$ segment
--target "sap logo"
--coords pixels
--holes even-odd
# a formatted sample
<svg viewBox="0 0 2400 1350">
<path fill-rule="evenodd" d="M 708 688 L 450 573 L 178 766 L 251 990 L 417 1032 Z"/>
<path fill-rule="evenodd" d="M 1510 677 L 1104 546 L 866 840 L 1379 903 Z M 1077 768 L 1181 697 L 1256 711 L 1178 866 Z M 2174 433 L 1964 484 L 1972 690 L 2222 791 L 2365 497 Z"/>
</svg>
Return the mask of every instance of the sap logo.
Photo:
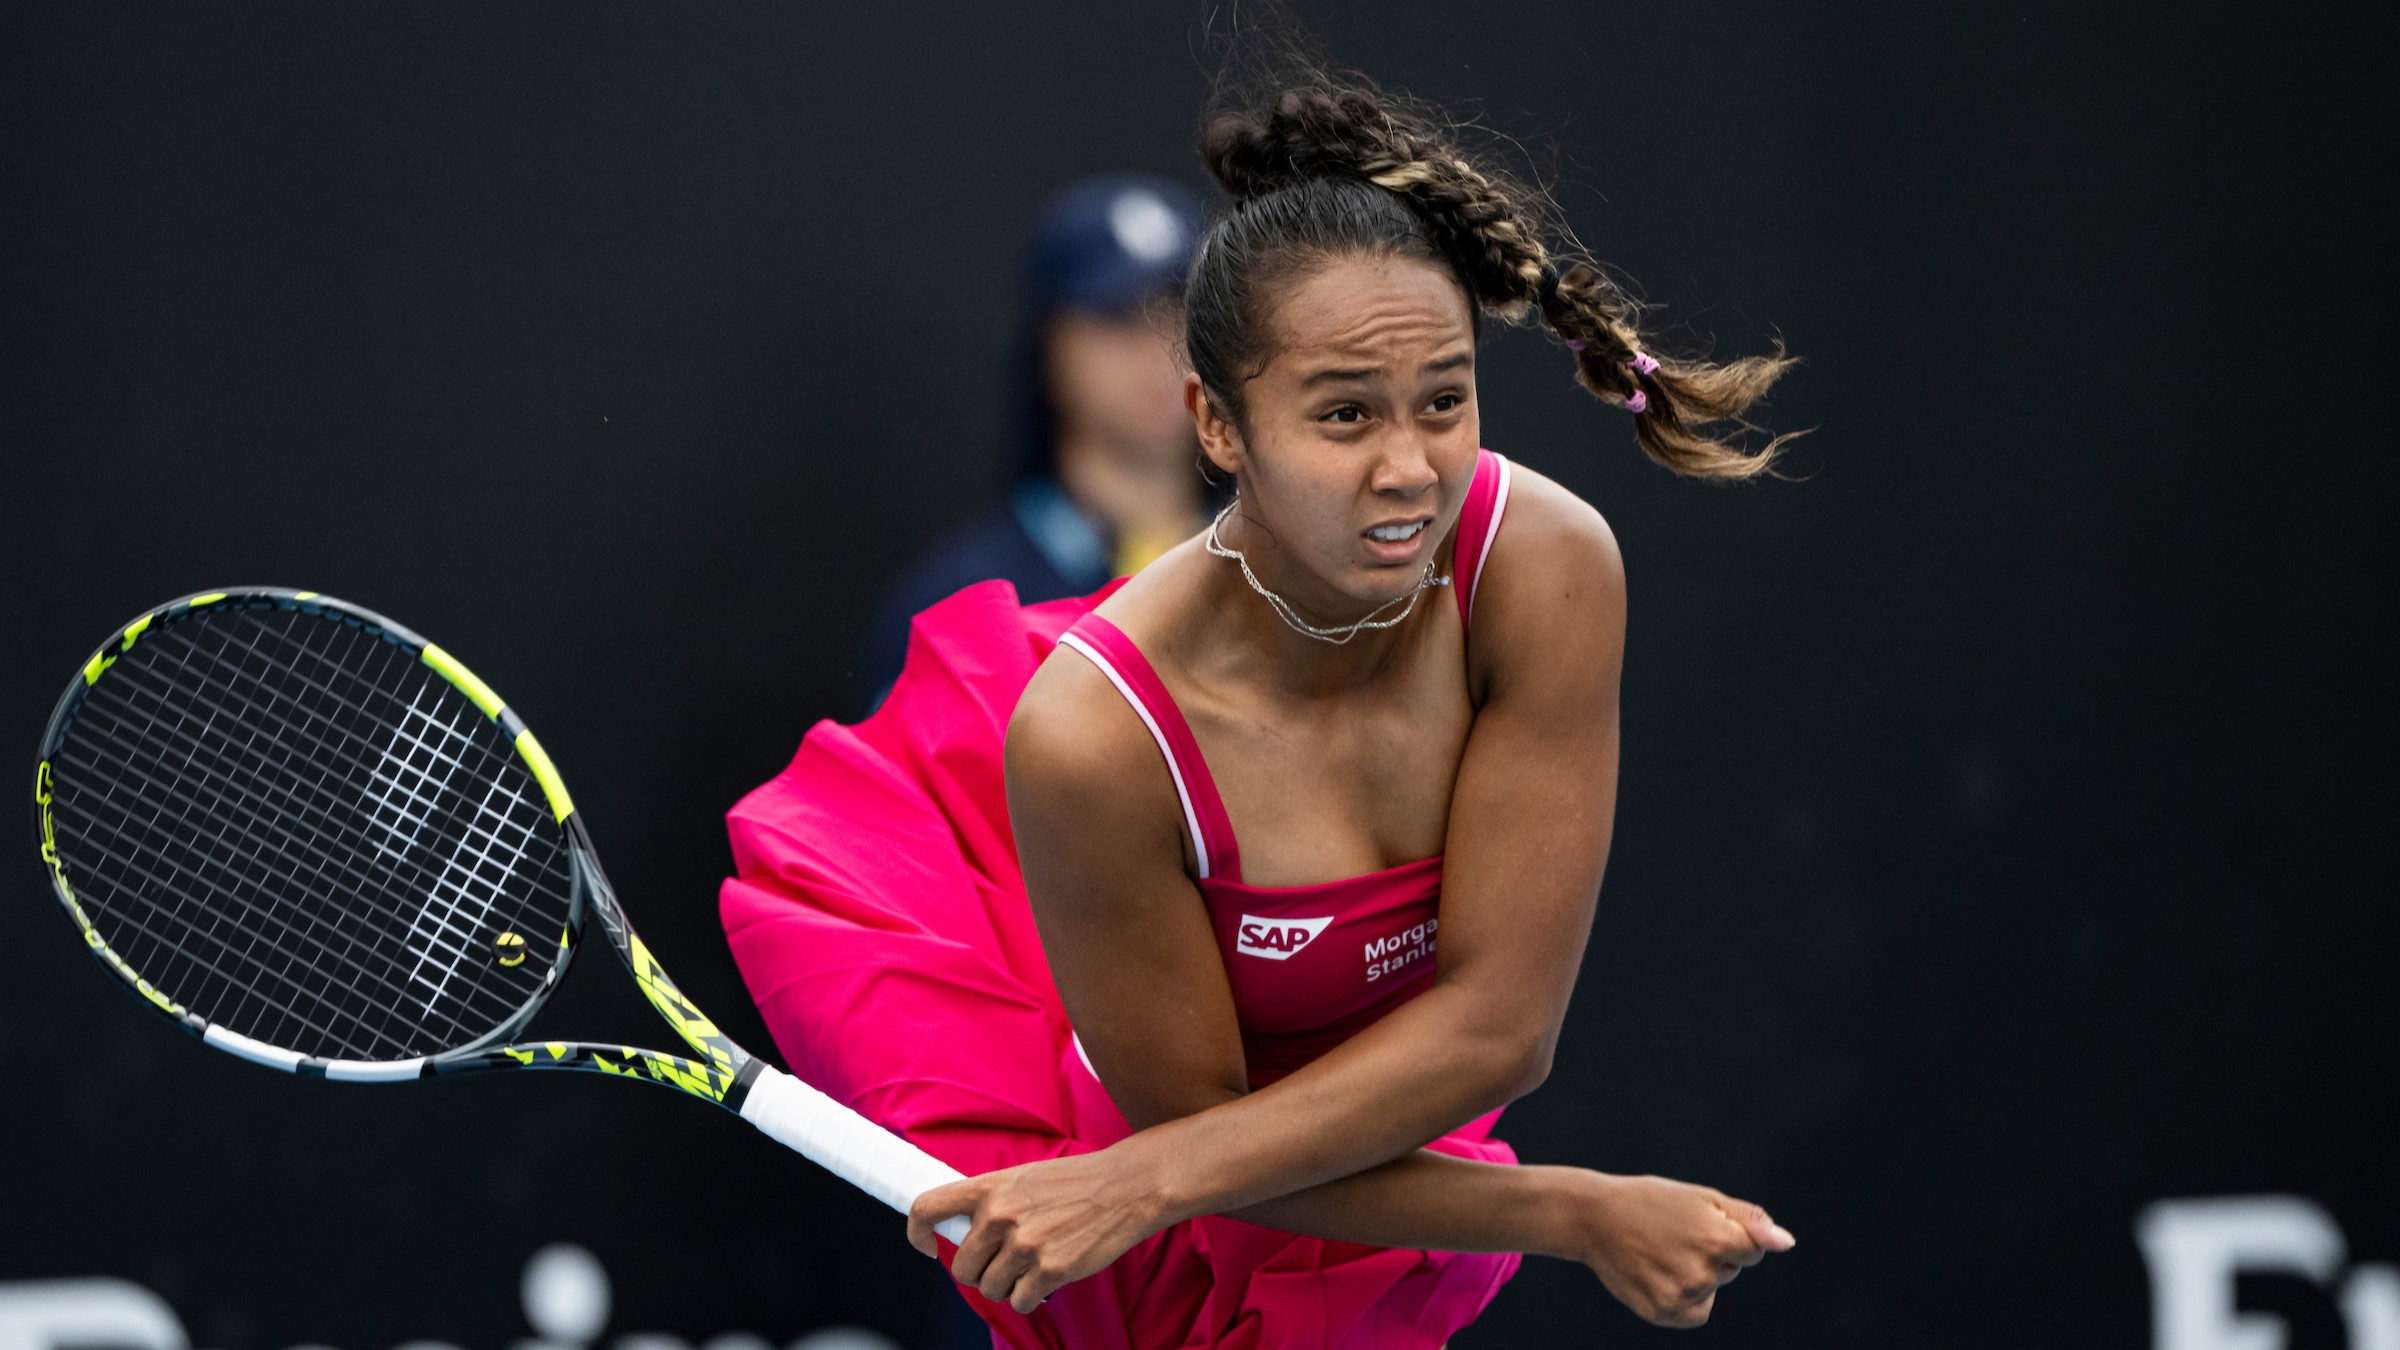
<svg viewBox="0 0 2400 1350">
<path fill-rule="evenodd" d="M 1279 961 L 1287 959 L 1315 939 L 1332 921 L 1332 916 L 1318 918 L 1264 919 L 1245 914 L 1241 917 L 1237 945 L 1238 953 Z"/>
<path fill-rule="evenodd" d="M 2154 1350 L 2282 1350 L 2288 1341 L 2286 1324 L 2269 1313 L 2238 1309 L 2235 1281 L 2242 1273 L 2298 1276 L 2331 1295 L 2347 1327 L 2350 1350 L 2400 1350 L 2400 1270 L 2389 1264 L 2349 1264 L 2345 1238 L 2329 1214 L 2313 1202 L 2287 1194 L 2161 1201 L 2143 1210 L 2135 1234 L 2149 1269 L 2154 1309 Z"/>
</svg>

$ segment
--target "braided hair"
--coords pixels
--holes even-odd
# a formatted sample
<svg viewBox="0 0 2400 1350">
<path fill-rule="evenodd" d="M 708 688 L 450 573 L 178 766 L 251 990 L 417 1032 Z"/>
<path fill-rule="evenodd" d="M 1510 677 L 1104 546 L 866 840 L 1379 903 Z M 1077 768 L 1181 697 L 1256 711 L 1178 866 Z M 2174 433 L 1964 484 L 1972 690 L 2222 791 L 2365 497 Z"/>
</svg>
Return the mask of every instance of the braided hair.
<svg viewBox="0 0 2400 1350">
<path fill-rule="evenodd" d="M 1487 312 L 1511 324 L 1536 318 L 1574 353 L 1578 381 L 1591 393 L 1633 411 L 1637 442 L 1653 460 L 1682 475 L 1714 479 L 1748 478 L 1766 471 L 1788 434 L 1752 451 L 1706 428 L 1725 423 L 1748 430 L 1741 416 L 1794 361 L 1782 351 L 1720 363 L 1664 357 L 1650 349 L 1639 326 L 1641 306 L 1598 265 L 1552 240 L 1548 198 L 1488 163 L 1478 163 L 1440 119 L 1362 80 L 1313 72 L 1257 105 L 1220 111 L 1205 123 L 1201 148 L 1207 167 L 1230 201 L 1199 244 L 1185 288 L 1186 355 L 1220 410 L 1239 425 L 1244 384 L 1267 360 L 1267 299 L 1331 258 L 1364 254 L 1413 257 L 1448 268 L 1464 289 L 1474 319 Z"/>
</svg>

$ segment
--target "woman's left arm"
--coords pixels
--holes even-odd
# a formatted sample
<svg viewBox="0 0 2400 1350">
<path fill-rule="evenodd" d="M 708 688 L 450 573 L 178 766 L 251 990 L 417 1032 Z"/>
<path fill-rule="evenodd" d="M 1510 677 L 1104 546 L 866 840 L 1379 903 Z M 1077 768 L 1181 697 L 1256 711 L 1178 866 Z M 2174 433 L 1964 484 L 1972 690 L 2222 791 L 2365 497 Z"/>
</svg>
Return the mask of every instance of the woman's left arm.
<svg viewBox="0 0 2400 1350">
<path fill-rule="evenodd" d="M 1610 839 L 1618 748 L 1617 690 L 1624 629 L 1623 568 L 1612 536 L 1596 512 L 1546 479 L 1520 470 L 1492 570 L 1476 598 L 1474 680 L 1481 700 L 1458 773 L 1449 818 L 1433 987 L 1313 1063 L 1263 1090 L 1234 1096 L 1204 1084 L 1172 1100 L 1108 1085 L 1139 1133 L 1099 1154 L 1033 1167 L 1075 1173 L 1065 1191 L 1122 1195 L 1139 1189 L 1145 1213 L 1127 1239 L 1194 1215 L 1242 1211 L 1242 1217 L 1276 1225 L 1282 1208 L 1323 1203 L 1299 1192 L 1385 1164 L 1534 1088 L 1546 1074 L 1589 930 Z M 957 1213 L 1000 1183 L 980 1178 L 927 1196 Z M 1065 1201 L 1027 1178 L 1033 1208 Z M 1067 1266 L 1111 1258 L 1095 1251 Z"/>
</svg>

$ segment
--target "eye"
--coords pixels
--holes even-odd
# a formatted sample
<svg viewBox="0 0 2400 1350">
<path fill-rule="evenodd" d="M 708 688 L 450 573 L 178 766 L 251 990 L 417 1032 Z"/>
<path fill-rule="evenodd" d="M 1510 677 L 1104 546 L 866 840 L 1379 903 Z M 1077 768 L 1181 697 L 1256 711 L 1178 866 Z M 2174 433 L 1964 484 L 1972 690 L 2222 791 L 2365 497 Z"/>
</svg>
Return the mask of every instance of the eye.
<svg viewBox="0 0 2400 1350">
<path fill-rule="evenodd" d="M 1323 420 L 1346 424 L 1353 424 L 1364 420 L 1365 414 L 1364 410 L 1356 405 L 1343 405 L 1324 414 Z"/>
<path fill-rule="evenodd" d="M 1428 406 L 1428 410 L 1437 414 L 1451 412 L 1462 406 L 1464 401 L 1461 395 L 1454 393 L 1445 393 L 1435 397 Z"/>
</svg>

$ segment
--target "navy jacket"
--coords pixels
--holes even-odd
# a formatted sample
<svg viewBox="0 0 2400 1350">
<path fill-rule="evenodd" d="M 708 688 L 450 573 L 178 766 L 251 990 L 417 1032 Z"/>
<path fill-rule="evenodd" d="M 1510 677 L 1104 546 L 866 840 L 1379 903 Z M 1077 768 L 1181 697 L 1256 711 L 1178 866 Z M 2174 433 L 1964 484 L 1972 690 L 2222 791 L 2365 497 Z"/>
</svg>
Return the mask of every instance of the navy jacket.
<svg viewBox="0 0 2400 1350">
<path fill-rule="evenodd" d="M 970 585 L 996 578 L 1012 581 L 1023 604 L 1091 593 L 1112 578 L 1112 546 L 1104 534 L 1069 501 L 1051 478 L 1026 479 L 1017 489 L 938 540 L 885 589 L 870 620 L 856 670 L 867 711 L 878 706 L 903 667 L 910 621 L 918 612 Z"/>
</svg>

